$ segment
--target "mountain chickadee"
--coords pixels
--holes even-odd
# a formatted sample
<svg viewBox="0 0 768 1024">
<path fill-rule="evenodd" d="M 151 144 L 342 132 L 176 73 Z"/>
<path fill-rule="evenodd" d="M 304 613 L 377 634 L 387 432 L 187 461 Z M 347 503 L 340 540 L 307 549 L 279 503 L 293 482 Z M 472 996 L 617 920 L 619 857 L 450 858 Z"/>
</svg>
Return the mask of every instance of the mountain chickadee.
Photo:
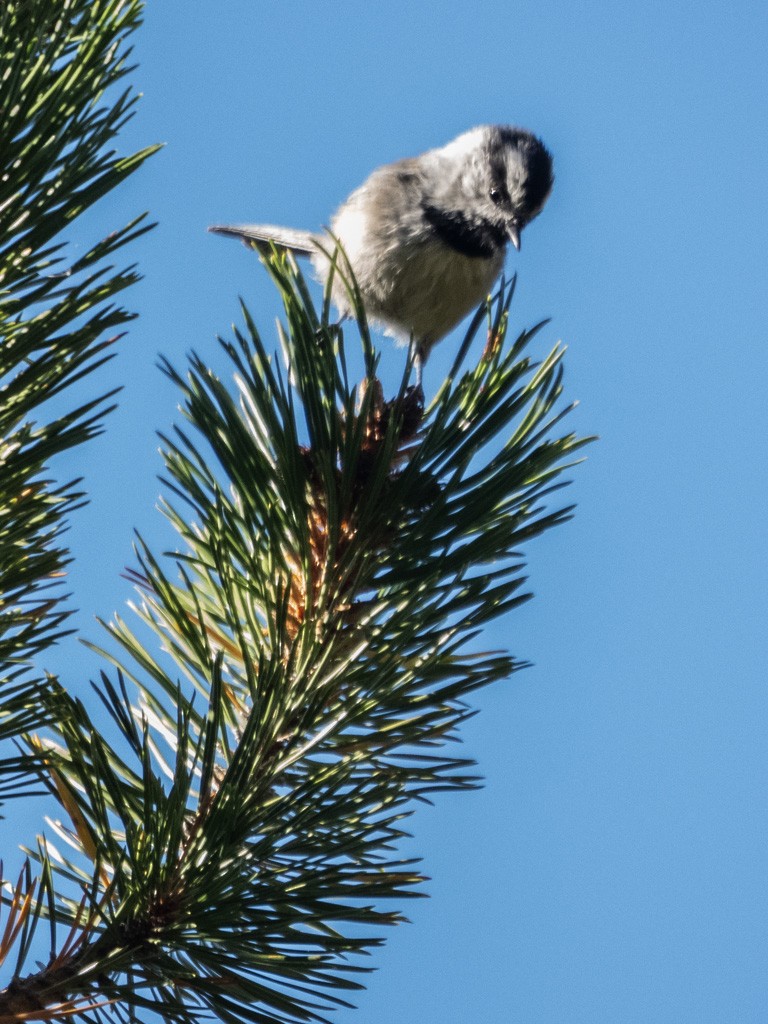
<svg viewBox="0 0 768 1024">
<path fill-rule="evenodd" d="M 330 231 L 340 241 L 356 279 L 367 315 L 400 341 L 414 340 L 417 383 L 431 348 L 486 298 L 502 269 L 508 240 L 519 250 L 521 230 L 539 213 L 553 187 L 552 158 L 538 137 L 512 126 L 481 126 L 469 130 L 442 147 L 380 167 L 342 204 L 331 221 Z M 320 233 L 262 224 L 210 227 L 212 232 L 285 247 L 297 254 L 310 256 L 321 282 L 328 280 L 332 240 Z M 343 318 L 351 312 L 345 286 L 337 273 L 333 286 L 333 298 Z"/>
</svg>

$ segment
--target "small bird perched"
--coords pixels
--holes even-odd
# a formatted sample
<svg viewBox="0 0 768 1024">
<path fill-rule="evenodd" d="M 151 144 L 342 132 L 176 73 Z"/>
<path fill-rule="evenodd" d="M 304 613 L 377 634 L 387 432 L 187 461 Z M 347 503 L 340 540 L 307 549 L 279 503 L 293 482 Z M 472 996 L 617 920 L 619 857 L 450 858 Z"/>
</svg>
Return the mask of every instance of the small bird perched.
<svg viewBox="0 0 768 1024">
<path fill-rule="evenodd" d="M 492 125 L 473 128 L 440 148 L 378 168 L 336 211 L 329 229 L 342 246 L 358 284 L 367 316 L 401 341 L 414 340 L 417 383 L 431 348 L 487 297 L 503 266 L 508 241 L 519 251 L 521 230 L 540 212 L 553 186 L 552 157 L 539 139 L 518 127 Z M 273 243 L 310 258 L 321 281 L 325 284 L 331 267 L 332 240 L 320 233 L 263 224 L 212 226 L 210 231 L 260 243 Z M 352 311 L 344 283 L 336 273 L 332 296 L 343 318 Z"/>
</svg>

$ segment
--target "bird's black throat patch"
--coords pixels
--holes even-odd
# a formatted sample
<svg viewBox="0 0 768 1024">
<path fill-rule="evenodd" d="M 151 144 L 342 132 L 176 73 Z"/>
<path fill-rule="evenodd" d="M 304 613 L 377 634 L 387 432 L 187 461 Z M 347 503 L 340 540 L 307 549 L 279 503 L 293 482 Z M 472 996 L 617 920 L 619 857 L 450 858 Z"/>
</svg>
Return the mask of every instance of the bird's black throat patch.
<svg viewBox="0 0 768 1024">
<path fill-rule="evenodd" d="M 432 225 L 439 238 L 447 245 L 463 255 L 475 258 L 492 258 L 507 241 L 507 235 L 503 228 L 488 221 L 468 218 L 460 211 L 446 210 L 424 203 L 422 208 L 425 219 Z"/>
</svg>

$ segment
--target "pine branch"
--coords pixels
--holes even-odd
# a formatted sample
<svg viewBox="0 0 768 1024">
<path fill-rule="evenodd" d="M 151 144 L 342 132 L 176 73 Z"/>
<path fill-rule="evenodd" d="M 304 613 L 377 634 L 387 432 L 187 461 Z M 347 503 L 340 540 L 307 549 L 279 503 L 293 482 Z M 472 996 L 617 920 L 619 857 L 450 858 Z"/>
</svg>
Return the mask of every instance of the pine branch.
<svg viewBox="0 0 768 1024">
<path fill-rule="evenodd" d="M 0 699 L 0 738 L 18 735 L 43 714 L 38 697 L 46 681 L 30 675 L 30 661 L 67 632 L 68 612 L 61 586 L 69 556 L 61 540 L 67 518 L 86 500 L 77 480 L 58 485 L 47 469 L 58 454 L 101 433 L 104 417 L 114 406 L 114 391 L 52 413 L 45 404 L 112 358 L 114 344 L 133 315 L 113 300 L 138 277 L 134 268 L 117 269 L 109 262 L 121 247 L 150 229 L 143 216 L 98 242 L 77 259 L 69 255 L 62 236 L 73 220 L 132 173 L 154 149 L 123 157 L 110 148 L 118 131 L 132 115 L 137 96 L 121 82 L 130 69 L 126 39 L 138 24 L 142 4 L 136 0 L 7 0 L 0 13 L 0 389 Z"/>
<path fill-rule="evenodd" d="M 32 852 L 49 884 L 36 905 L 53 930 L 49 964 L 25 975 L 22 957 L 0 1002 L 0 1012 L 39 1018 L 77 1010 L 94 1020 L 125 1020 L 145 1007 L 178 1022 L 208 1011 L 227 1021 L 322 1021 L 360 985 L 361 957 L 381 943 L 383 927 L 402 921 L 401 902 L 419 894 L 424 880 L 415 863 L 397 851 L 413 806 L 439 792 L 478 785 L 473 763 L 450 749 L 471 709 L 465 701 L 472 690 L 508 676 L 522 664 L 504 653 L 479 653 L 469 646 L 486 623 L 526 599 L 520 544 L 568 518 L 572 508 L 546 505 L 584 440 L 554 433 L 561 417 L 561 348 L 536 365 L 526 353 L 536 330 L 507 342 L 509 288 L 489 307 L 489 344 L 476 366 L 448 378 L 427 411 L 405 377 L 396 395 L 385 401 L 362 309 L 357 324 L 366 376 L 360 388 L 349 382 L 345 334 L 314 307 L 293 262 L 277 253 L 265 260 L 284 301 L 287 325 L 280 332 L 288 373 L 272 359 L 245 309 L 245 330 L 222 344 L 234 368 L 234 387 L 227 386 L 194 356 L 186 379 L 165 366 L 182 391 L 190 428 L 164 439 L 170 516 L 183 544 L 172 579 L 144 543 L 138 547 L 139 632 L 118 618 L 108 627 L 122 654 L 104 653 L 117 669 L 96 688 L 120 737 L 102 736 L 82 705 L 53 688 L 59 723 L 32 745 L 44 762 L 39 777 L 60 803 L 64 821 L 50 823 L 71 851 L 65 856 L 48 841 Z M 164 652 L 150 653 L 149 636 Z"/>
</svg>

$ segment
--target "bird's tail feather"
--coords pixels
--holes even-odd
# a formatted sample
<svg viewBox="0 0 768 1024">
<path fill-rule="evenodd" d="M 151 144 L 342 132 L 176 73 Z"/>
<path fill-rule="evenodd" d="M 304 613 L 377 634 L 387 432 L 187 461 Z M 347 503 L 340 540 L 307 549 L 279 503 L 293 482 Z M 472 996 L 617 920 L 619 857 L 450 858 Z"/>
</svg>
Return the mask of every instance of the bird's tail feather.
<svg viewBox="0 0 768 1024">
<path fill-rule="evenodd" d="M 212 226 L 207 230 L 211 232 L 241 239 L 246 242 L 251 241 L 269 243 L 288 249 L 299 255 L 311 255 L 318 251 L 314 236 L 309 232 L 304 230 L 265 224 L 242 224 L 227 226 Z"/>
</svg>

